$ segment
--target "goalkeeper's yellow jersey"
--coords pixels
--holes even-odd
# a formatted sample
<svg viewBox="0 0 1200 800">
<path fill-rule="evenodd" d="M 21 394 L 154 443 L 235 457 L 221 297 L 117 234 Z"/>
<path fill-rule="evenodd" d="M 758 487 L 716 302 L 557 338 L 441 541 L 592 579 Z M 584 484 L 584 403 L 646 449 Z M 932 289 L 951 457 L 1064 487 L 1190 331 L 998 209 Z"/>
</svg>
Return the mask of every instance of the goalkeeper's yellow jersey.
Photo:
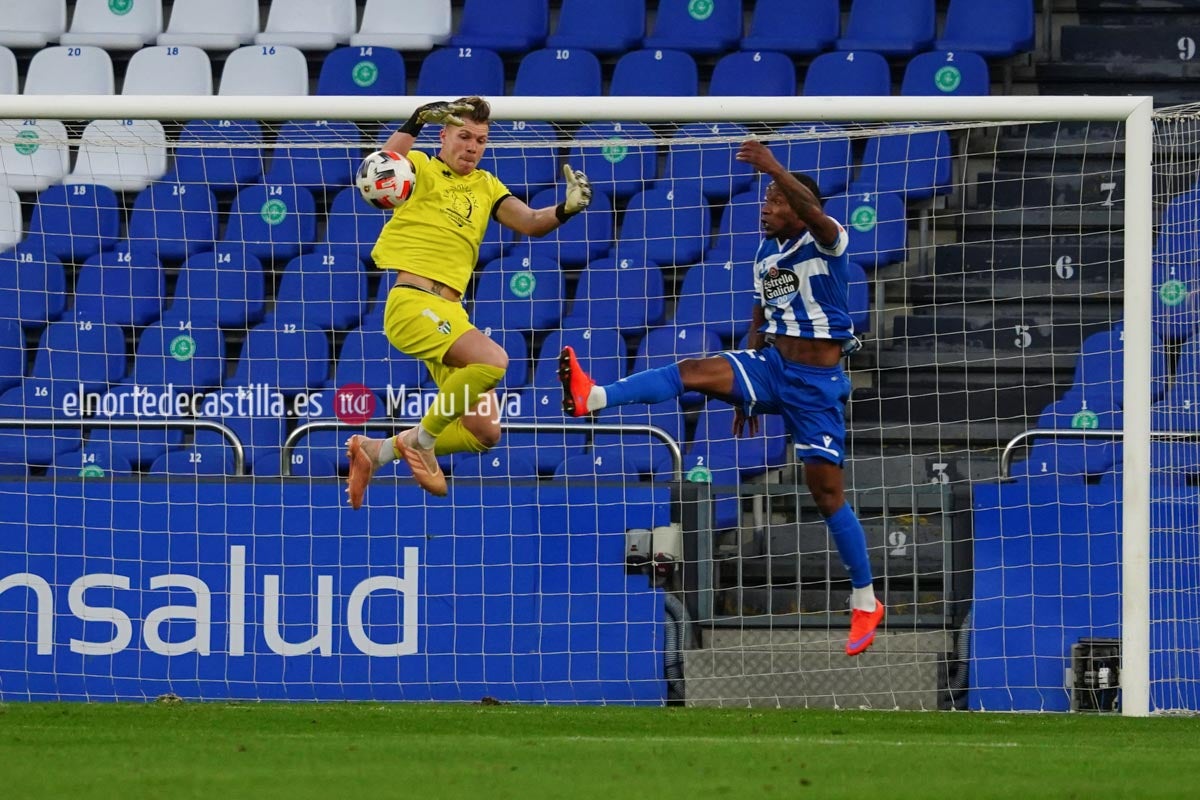
<svg viewBox="0 0 1200 800">
<path fill-rule="evenodd" d="M 415 150 L 408 153 L 416 176 L 416 183 L 408 200 L 394 211 L 392 217 L 384 227 L 372 252 L 372 258 L 379 268 L 406 271 L 437 281 L 464 293 L 474 269 L 485 230 L 499 202 L 512 193 L 499 179 L 485 170 L 477 169 L 465 176 L 458 175 L 439 159 Z"/>
</svg>

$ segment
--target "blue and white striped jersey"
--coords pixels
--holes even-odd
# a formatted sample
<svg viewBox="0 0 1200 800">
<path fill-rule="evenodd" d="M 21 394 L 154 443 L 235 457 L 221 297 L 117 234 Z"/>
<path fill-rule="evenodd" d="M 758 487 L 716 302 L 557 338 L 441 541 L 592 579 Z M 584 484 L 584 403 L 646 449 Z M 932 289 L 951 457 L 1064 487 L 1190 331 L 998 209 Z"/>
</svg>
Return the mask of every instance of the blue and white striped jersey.
<svg viewBox="0 0 1200 800">
<path fill-rule="evenodd" d="M 773 238 L 766 238 L 761 242 L 755 258 L 755 290 L 766 320 L 761 333 L 820 339 L 845 340 L 854 337 L 853 325 L 848 308 L 848 259 L 847 255 L 848 235 L 840 225 L 838 239 L 831 248 L 821 247 L 807 230 L 798 238 L 782 242 Z"/>
</svg>

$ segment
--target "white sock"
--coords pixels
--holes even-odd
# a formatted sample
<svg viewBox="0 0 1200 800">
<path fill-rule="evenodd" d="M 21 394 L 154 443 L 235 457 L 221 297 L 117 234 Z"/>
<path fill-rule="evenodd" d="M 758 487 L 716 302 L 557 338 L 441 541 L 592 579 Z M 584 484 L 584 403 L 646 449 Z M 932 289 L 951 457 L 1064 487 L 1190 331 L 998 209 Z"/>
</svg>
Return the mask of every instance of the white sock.
<svg viewBox="0 0 1200 800">
<path fill-rule="evenodd" d="M 877 605 L 877 601 L 873 589 L 873 585 L 870 584 L 860 588 L 852 588 L 852 592 L 850 602 L 852 609 L 860 610 L 868 612 L 874 611 Z"/>
<path fill-rule="evenodd" d="M 607 404 L 607 395 L 605 390 L 602 386 L 594 385 L 590 390 L 587 400 L 587 408 L 589 412 L 596 411 L 605 408 Z"/>
<path fill-rule="evenodd" d="M 424 427 L 419 425 L 417 428 L 416 443 L 418 448 L 428 450 L 433 448 L 436 441 L 436 437 L 428 432 Z"/>
<path fill-rule="evenodd" d="M 387 437 L 382 443 L 376 458 L 377 463 L 382 467 L 396 460 L 398 455 L 394 447 L 393 437 Z"/>
</svg>

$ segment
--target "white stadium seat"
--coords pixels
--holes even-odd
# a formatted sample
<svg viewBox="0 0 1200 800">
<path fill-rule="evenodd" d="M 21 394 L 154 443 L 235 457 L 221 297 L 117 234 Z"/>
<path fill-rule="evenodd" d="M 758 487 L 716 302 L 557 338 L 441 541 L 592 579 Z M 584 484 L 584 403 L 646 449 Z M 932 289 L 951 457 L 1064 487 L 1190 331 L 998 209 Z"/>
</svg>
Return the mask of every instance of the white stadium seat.
<svg viewBox="0 0 1200 800">
<path fill-rule="evenodd" d="M 157 38 L 158 45 L 187 45 L 209 50 L 232 50 L 252 42 L 260 29 L 260 16 L 258 0 L 175 0 L 166 31 Z"/>
<path fill-rule="evenodd" d="M 328 50 L 348 42 L 356 27 L 357 7 L 355 0 L 272 0 L 267 22 L 263 32 L 255 37 L 255 43 L 262 45 L 286 45 L 302 49 L 319 50 Z"/>
<path fill-rule="evenodd" d="M 218 91 L 218 95 L 308 95 L 308 61 L 300 50 L 286 45 L 249 45 L 231 52 L 225 62 Z"/>
<path fill-rule="evenodd" d="M 156 120 L 98 120 L 88 124 L 81 137 L 75 168 L 63 181 L 68 184 L 82 183 L 106 185 L 115 191 L 126 192 L 139 191 L 165 174 L 167 162 L 166 139 L 162 124 Z"/>
<path fill-rule="evenodd" d="M 24 91 L 25 95 L 66 94 L 106 95 L 114 93 L 115 85 L 112 61 L 107 51 L 96 46 L 56 46 L 41 50 L 34 55 L 27 70 Z"/>
<path fill-rule="evenodd" d="M 89 45 L 114 50 L 134 50 L 153 42 L 163 29 L 162 0 L 76 0 L 70 29 L 60 37 L 60 45 Z"/>
<path fill-rule="evenodd" d="M 128 64 L 122 89 L 123 95 L 213 95 L 212 65 L 208 55 L 204 50 L 193 46 L 172 46 L 146 47 L 134 53 Z"/>
<path fill-rule="evenodd" d="M 26 0 L 0 0 L 0 45 L 17 48 L 40 49 L 58 40 L 67 27 L 67 0 L 40 0 L 33 2 Z"/>
<path fill-rule="evenodd" d="M 14 188 L 0 185 L 0 251 L 6 250 L 19 243 L 23 237 L 23 220 L 20 199 Z"/>
<path fill-rule="evenodd" d="M 367 0 L 359 32 L 350 37 L 350 44 L 354 46 L 385 46 L 399 50 L 426 51 L 443 44 L 449 39 L 452 31 L 451 0 L 412 0 L 402 5 L 391 0 Z"/>
<path fill-rule="evenodd" d="M 66 128 L 62 122 L 55 120 L 0 120 L 0 142 L 6 143 L 0 149 L 0 181 L 18 191 L 37 192 L 61 181 L 70 169 L 70 159 Z"/>
<path fill-rule="evenodd" d="M 0 94 L 18 94 L 18 70 L 15 55 L 6 47 L 0 46 Z"/>
</svg>

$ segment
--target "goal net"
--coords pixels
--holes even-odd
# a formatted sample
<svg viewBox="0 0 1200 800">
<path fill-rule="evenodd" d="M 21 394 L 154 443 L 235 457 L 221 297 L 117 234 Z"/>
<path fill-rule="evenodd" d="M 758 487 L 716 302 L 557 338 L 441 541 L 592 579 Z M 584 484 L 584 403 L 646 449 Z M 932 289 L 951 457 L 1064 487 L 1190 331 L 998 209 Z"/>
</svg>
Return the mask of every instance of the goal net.
<svg viewBox="0 0 1200 800">
<path fill-rule="evenodd" d="M 596 191 L 590 208 L 548 236 L 530 240 L 490 223 L 466 302 L 473 323 L 503 346 L 511 361 L 496 398 L 506 435 L 491 452 L 443 454 L 452 490 L 445 500 L 422 495 L 402 465 L 379 470 L 358 513 L 344 505 L 345 438 L 403 430 L 435 401 L 437 390 L 424 366 L 389 346 L 382 318 L 392 279 L 370 261 L 385 216 L 356 196 L 353 171 L 397 126 L 351 98 L 105 98 L 106 105 L 14 97 L 1 103 L 0 144 L 6 189 L 0 189 L 0 358 L 0 698 L 89 699 L 176 695 L 201 698 L 416 699 L 932 708 L 1159 711 L 1196 709 L 1195 506 L 1189 315 L 1196 229 L 1191 109 L 1156 119 L 1152 196 L 1148 110 L 1135 98 L 629 99 L 494 98 L 489 147 L 479 163 L 535 209 L 562 201 L 561 164 L 584 170 Z M 651 406 L 630 405 L 575 422 L 562 416 L 556 354 L 570 344 L 598 382 L 747 345 L 765 179 L 732 156 L 748 136 L 763 140 L 788 169 L 810 175 L 849 236 L 848 305 L 864 347 L 844 362 L 851 384 L 844 472 L 847 498 L 863 522 L 877 593 L 889 616 L 867 654 L 845 657 L 850 582 L 805 483 L 804 466 L 778 417 L 764 416 L 758 435 L 733 437 L 733 408 L 695 393 Z M 453 197 L 447 213 L 488 213 L 466 197 Z M 429 127 L 415 147 L 436 154 L 437 127 Z M 1146 278 L 1154 236 L 1154 305 Z"/>
</svg>

